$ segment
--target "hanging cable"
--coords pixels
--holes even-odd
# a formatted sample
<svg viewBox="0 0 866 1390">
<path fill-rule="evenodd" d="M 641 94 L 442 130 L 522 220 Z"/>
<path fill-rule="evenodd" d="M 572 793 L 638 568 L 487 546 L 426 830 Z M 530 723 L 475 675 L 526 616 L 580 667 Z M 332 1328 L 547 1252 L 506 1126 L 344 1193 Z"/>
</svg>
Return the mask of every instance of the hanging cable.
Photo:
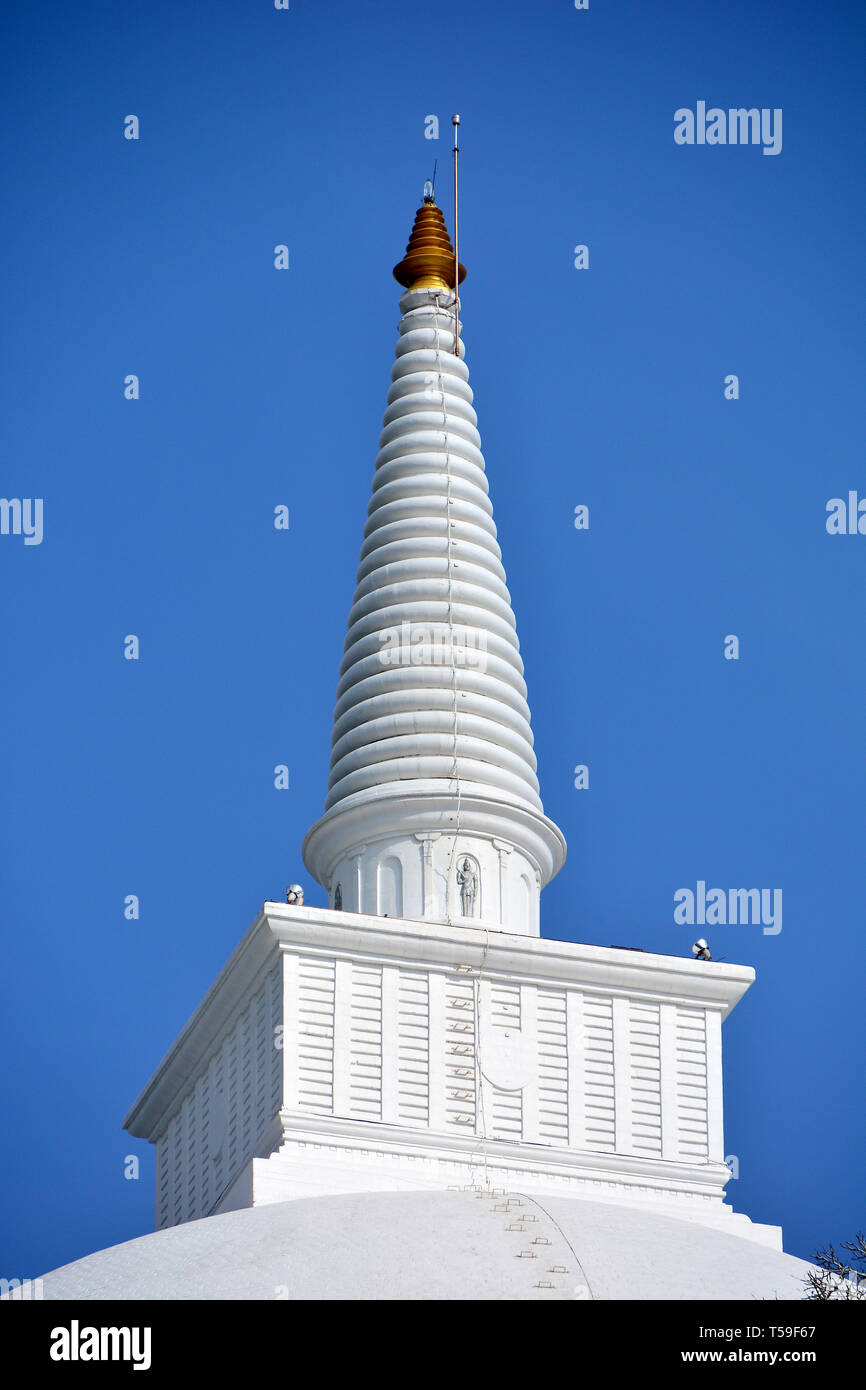
<svg viewBox="0 0 866 1390">
<path fill-rule="evenodd" d="M 453 734 L 453 752 L 452 779 L 455 783 L 456 803 L 455 827 L 445 886 L 446 921 L 453 926 L 451 904 L 454 865 L 461 826 L 461 795 L 458 748 L 458 691 L 454 641 L 453 586 L 453 545 L 451 512 L 452 502 L 452 473 L 445 384 L 442 368 L 439 317 L 441 311 L 440 292 L 436 291 L 433 297 L 436 305 L 434 316 L 436 366 L 442 407 L 445 459 L 446 487 L 447 583 L 447 618 L 452 695 Z M 454 354 L 459 358 L 459 339 L 456 335 L 460 325 L 455 323 Z"/>
</svg>

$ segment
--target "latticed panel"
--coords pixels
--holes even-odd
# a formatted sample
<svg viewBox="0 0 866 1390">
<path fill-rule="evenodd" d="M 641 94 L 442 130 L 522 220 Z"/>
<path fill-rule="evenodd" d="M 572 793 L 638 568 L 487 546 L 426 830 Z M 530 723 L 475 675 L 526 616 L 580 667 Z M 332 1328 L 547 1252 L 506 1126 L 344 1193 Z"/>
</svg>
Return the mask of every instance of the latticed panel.
<svg viewBox="0 0 866 1390">
<path fill-rule="evenodd" d="M 616 1142 L 615 1120 L 613 1040 L 613 1012 L 612 999 L 586 995 L 583 1004 L 584 1035 L 585 1105 L 585 1135 L 587 1148 L 604 1151 L 614 1151 Z"/>
<path fill-rule="evenodd" d="M 430 1020 L 429 997 L 429 977 L 425 973 L 400 970 L 398 982 L 397 1022 L 398 1030 L 397 1061 L 397 1097 L 398 1117 L 401 1123 L 424 1126 L 429 1122 L 429 1036 Z"/>
<path fill-rule="evenodd" d="M 225 1047 L 227 1125 L 226 1158 L 227 1174 L 238 1171 L 240 1154 L 239 1143 L 240 1128 L 238 1120 L 240 1109 L 240 1081 L 238 1061 L 239 1055 L 239 1032 L 235 1030 L 230 1034 Z"/>
<path fill-rule="evenodd" d="M 162 1228 L 207 1215 L 255 1149 L 280 1104 L 280 1075 L 274 1083 L 274 1030 L 281 1004 L 279 967 L 274 966 L 262 986 L 223 1039 L 218 1051 L 188 1091 L 157 1145 L 157 1227 Z"/>
<path fill-rule="evenodd" d="M 162 1172 L 164 1181 L 161 1193 L 161 1200 L 157 1227 L 168 1227 L 184 1221 L 184 1200 L 186 1191 L 184 1157 L 184 1121 L 183 1110 L 178 1110 L 171 1118 L 164 1136 L 159 1145 L 158 1169 Z"/>
<path fill-rule="evenodd" d="M 297 1044 L 298 1102 L 300 1108 L 321 1112 L 333 1112 L 335 981 L 335 962 L 331 960 L 301 956 L 298 962 L 298 1040 Z"/>
<path fill-rule="evenodd" d="M 198 1165 L 198 1122 L 196 1096 L 195 1092 L 184 1101 L 182 1111 L 182 1127 L 184 1134 L 184 1172 L 185 1186 L 183 1207 L 185 1220 L 191 1220 L 198 1214 L 197 1191 Z"/>
<path fill-rule="evenodd" d="M 239 1063 L 240 1073 L 238 1091 L 239 1148 L 241 1155 L 248 1153 L 251 1143 L 254 1114 L 254 1099 L 253 1076 L 254 1060 L 252 1042 L 253 1033 L 250 1012 L 248 1009 L 241 1018 L 239 1044 Z"/>
<path fill-rule="evenodd" d="M 355 1117 L 378 1120 L 382 1115 L 382 967 L 367 967 L 354 963 L 351 967 L 349 1010 L 349 1113 Z"/>
<path fill-rule="evenodd" d="M 215 1195 L 213 1180 L 213 1165 L 211 1159 L 211 1106 L 212 1088 L 210 1072 L 206 1071 L 199 1079 L 196 1086 L 197 1105 L 199 1120 L 199 1145 L 200 1207 L 202 1214 L 210 1210 Z"/>
<path fill-rule="evenodd" d="M 171 1175 L 170 1166 L 172 1161 L 171 1140 L 171 1127 L 160 1138 L 157 1145 L 156 1168 L 156 1198 L 155 1223 L 156 1229 L 162 1229 L 171 1224 Z"/>
<path fill-rule="evenodd" d="M 210 1204 L 210 1210 L 227 1185 L 228 1179 L 227 1159 L 228 1141 L 228 1110 L 226 1096 L 226 1049 L 224 1044 L 215 1058 L 211 1068 L 209 1146 L 210 1162 L 212 1170 L 212 1198 Z"/>
<path fill-rule="evenodd" d="M 521 1029 L 521 990 L 519 986 L 510 986 L 492 982 L 490 987 L 489 1000 L 490 1024 L 495 1027 Z"/>
<path fill-rule="evenodd" d="M 184 1177 L 183 1164 L 184 1148 L 183 1125 L 182 1115 L 178 1114 L 173 1120 L 170 1129 L 172 1153 L 172 1160 L 171 1167 L 173 1188 L 172 1201 L 172 1215 L 170 1224 L 180 1224 L 183 1219 Z"/>
<path fill-rule="evenodd" d="M 282 1103 L 283 1091 L 283 1051 L 276 1043 L 277 1031 L 282 1022 L 283 994 L 283 976 L 281 967 L 277 967 L 269 976 L 269 1011 L 267 1032 L 269 1044 L 267 1069 L 269 1074 L 264 1083 L 269 1092 L 268 1115 L 273 1116 L 279 1112 Z"/>
<path fill-rule="evenodd" d="M 568 1090 L 567 1011 L 565 991 L 552 991 L 539 989 L 537 997 L 538 1075 L 538 1129 L 540 1138 L 549 1143 L 566 1145 L 569 1138 Z"/>
<path fill-rule="evenodd" d="M 630 1000 L 628 1015 L 632 1113 L 631 1119 L 632 1149 L 641 1156 L 660 1156 L 662 1151 L 660 1018 L 659 1005 Z"/>
<path fill-rule="evenodd" d="M 476 1121 L 476 1065 L 475 998 L 473 981 L 459 976 L 448 976 L 445 981 L 445 1014 L 446 1092 L 444 1112 L 446 1126 L 472 1131 Z"/>
<path fill-rule="evenodd" d="M 496 1139 L 518 1141 L 522 1139 L 524 1126 L 524 1110 L 522 1089 L 505 1090 L 493 1083 L 487 1092 L 489 1096 L 490 1114 L 485 1117 L 485 1127 L 490 1136 Z M 490 1026 L 487 1036 L 495 1044 L 496 1036 L 518 1033 L 522 1024 L 521 987 L 495 982 L 490 985 L 488 1000 L 488 1022 Z M 482 1069 L 484 1063 L 482 1042 Z"/>
<path fill-rule="evenodd" d="M 677 1138 L 679 1153 L 683 1159 L 705 1159 L 709 1156 L 706 1019 L 703 1010 L 678 1007 L 676 1019 L 676 1083 L 677 1105 Z"/>
<path fill-rule="evenodd" d="M 270 991 L 264 987 L 253 1002 L 251 1010 L 251 1021 L 253 1044 L 254 1075 L 251 1079 L 253 1096 L 253 1122 L 251 1140 L 253 1144 L 265 1129 L 268 1117 L 267 1110 L 270 1098 L 270 1068 L 273 1049 L 273 1032 L 268 1030 Z"/>
<path fill-rule="evenodd" d="M 523 1135 L 523 1098 L 520 1090 L 506 1091 L 492 1086 L 491 1091 L 492 1100 L 491 1105 L 492 1112 L 489 1123 L 490 1136 L 497 1139 L 519 1141 Z"/>
</svg>

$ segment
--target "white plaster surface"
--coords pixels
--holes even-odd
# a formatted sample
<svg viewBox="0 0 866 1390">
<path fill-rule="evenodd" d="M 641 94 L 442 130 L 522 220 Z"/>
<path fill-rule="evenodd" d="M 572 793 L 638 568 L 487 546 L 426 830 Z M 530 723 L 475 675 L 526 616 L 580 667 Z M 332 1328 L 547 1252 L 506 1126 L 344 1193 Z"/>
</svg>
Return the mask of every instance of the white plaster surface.
<svg viewBox="0 0 866 1390">
<path fill-rule="evenodd" d="M 337 691 L 326 811 L 304 841 L 304 859 L 312 874 L 347 911 L 444 921 L 474 920 L 537 937 L 540 888 L 560 869 L 565 857 L 565 838 L 543 814 L 516 625 L 503 567 L 462 344 L 455 345 L 453 294 L 422 288 L 403 294 L 397 346 Z"/>
<path fill-rule="evenodd" d="M 647 1210 L 630 1209 L 602 1202 L 483 1190 L 403 1194 L 375 1193 L 299 1200 L 215 1216 L 136 1239 L 55 1270 L 44 1277 L 44 1299 L 470 1300 L 705 1300 L 802 1298 L 807 1263 L 737 1236 Z"/>
<path fill-rule="evenodd" d="M 754 977 L 743 967 L 530 938 L 500 931 L 268 904 L 126 1118 L 130 1132 L 157 1144 L 157 1226 L 170 1226 L 248 1203 L 412 1186 L 464 1186 L 481 1149 L 511 1174 L 508 1184 L 570 1196 L 577 1185 L 682 1200 L 690 1209 L 720 1207 L 729 1172 L 722 1159 L 721 1024 Z M 259 1160 L 250 1179 L 240 1177 L 253 1159 Z"/>
</svg>

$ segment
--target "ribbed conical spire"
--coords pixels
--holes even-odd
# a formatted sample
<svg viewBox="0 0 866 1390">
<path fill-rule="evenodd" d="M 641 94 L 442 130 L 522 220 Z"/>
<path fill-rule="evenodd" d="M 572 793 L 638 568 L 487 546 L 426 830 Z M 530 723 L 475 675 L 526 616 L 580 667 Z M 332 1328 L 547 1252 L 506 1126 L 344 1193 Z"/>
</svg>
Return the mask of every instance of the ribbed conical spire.
<svg viewBox="0 0 866 1390">
<path fill-rule="evenodd" d="M 560 868 L 566 847 L 559 831 L 543 816 L 519 644 L 501 558 L 461 342 L 455 335 L 454 292 L 431 283 L 455 258 L 440 210 L 427 201 L 418 213 L 406 257 L 395 269 L 397 279 L 414 287 L 402 296 L 399 336 L 337 692 L 326 814 L 304 841 L 307 866 L 344 908 L 384 915 L 445 919 L 478 917 L 502 928 L 537 935 L 538 889 Z"/>
</svg>

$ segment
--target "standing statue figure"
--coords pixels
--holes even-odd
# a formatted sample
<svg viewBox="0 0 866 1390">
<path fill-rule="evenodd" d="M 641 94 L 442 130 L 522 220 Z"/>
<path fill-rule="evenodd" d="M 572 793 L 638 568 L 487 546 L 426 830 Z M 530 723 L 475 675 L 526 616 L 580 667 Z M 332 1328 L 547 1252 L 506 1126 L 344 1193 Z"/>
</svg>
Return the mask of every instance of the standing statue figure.
<svg viewBox="0 0 866 1390">
<path fill-rule="evenodd" d="M 475 915 L 475 906 L 478 884 L 478 877 L 469 859 L 465 857 L 462 864 L 458 869 L 456 876 L 460 889 L 462 916 L 471 917 Z"/>
</svg>

